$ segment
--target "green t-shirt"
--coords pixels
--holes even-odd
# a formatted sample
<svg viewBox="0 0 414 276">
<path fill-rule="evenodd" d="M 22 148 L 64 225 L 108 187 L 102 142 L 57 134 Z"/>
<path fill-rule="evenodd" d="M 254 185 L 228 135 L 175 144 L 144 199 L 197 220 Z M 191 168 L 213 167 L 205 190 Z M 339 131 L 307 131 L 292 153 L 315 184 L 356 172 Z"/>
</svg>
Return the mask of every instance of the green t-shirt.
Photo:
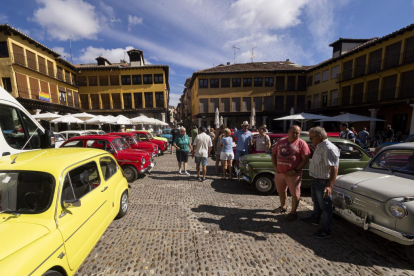
<svg viewBox="0 0 414 276">
<path fill-rule="evenodd" d="M 191 132 L 192 140 L 193 143 L 195 139 L 198 134 L 198 133 L 197 129 L 193 129 Z"/>
<path fill-rule="evenodd" d="M 190 142 L 189 137 L 186 133 L 183 137 L 180 133 L 179 135 L 177 135 L 174 141 L 174 145 L 175 144 L 179 147 L 181 151 L 189 151 L 189 144 Z"/>
</svg>

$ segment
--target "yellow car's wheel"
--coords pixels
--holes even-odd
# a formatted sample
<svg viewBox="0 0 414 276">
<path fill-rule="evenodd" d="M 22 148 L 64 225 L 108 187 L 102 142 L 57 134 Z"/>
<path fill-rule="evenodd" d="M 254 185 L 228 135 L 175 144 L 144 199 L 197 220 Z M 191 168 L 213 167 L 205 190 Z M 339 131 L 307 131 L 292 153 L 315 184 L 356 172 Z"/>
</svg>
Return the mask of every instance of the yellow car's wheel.
<svg viewBox="0 0 414 276">
<path fill-rule="evenodd" d="M 44 276 L 64 276 L 59 272 L 54 270 L 51 270 L 47 271 L 47 272 L 42 275 Z"/>
<path fill-rule="evenodd" d="M 126 214 L 128 210 L 129 206 L 128 196 L 128 192 L 125 190 L 122 195 L 120 199 L 120 205 L 119 212 L 116 218 L 118 219 L 124 217 Z"/>
</svg>

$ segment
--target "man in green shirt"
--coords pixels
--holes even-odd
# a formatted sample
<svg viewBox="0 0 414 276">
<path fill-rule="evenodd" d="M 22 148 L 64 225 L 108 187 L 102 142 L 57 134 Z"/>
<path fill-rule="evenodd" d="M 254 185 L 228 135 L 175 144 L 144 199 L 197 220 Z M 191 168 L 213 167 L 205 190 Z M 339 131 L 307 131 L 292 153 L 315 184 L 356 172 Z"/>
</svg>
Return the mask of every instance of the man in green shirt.
<svg viewBox="0 0 414 276">
<path fill-rule="evenodd" d="M 194 125 L 192 128 L 191 134 L 192 138 L 192 142 L 194 142 L 195 139 L 198 134 L 198 131 L 197 126 Z"/>
</svg>

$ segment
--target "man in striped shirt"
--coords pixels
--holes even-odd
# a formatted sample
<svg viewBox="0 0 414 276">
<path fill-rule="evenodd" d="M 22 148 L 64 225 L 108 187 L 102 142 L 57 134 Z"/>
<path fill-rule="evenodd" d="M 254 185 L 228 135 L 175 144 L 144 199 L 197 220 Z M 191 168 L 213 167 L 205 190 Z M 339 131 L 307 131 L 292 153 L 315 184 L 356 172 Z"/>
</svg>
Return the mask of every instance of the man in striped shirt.
<svg viewBox="0 0 414 276">
<path fill-rule="evenodd" d="M 307 218 L 303 218 L 299 221 L 316 225 L 320 224 L 321 228 L 313 234 L 317 238 L 329 238 L 331 235 L 333 221 L 332 220 L 333 215 L 331 198 L 332 186 L 334 185 L 338 172 L 339 160 L 340 152 L 338 148 L 328 140 L 326 131 L 321 127 L 315 127 L 310 129 L 309 133 L 309 137 L 315 149 L 309 168 L 309 172 L 311 179 L 311 193 L 314 209 L 311 216 Z"/>
</svg>

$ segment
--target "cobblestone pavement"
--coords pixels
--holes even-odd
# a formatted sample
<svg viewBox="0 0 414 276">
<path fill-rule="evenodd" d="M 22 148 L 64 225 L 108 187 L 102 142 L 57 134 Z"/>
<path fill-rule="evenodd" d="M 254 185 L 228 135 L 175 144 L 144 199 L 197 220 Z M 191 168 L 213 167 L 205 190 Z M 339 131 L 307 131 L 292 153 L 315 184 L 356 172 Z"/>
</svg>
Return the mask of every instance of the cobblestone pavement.
<svg viewBox="0 0 414 276">
<path fill-rule="evenodd" d="M 213 161 L 209 161 L 208 173 L 211 177 L 204 183 L 197 182 L 195 178 L 195 165 L 193 159 L 189 160 L 189 170 L 192 176 L 176 175 L 175 155 L 167 154 L 157 158 L 157 164 L 152 174 L 131 184 L 130 193 L 130 209 L 125 217 L 112 223 L 75 275 L 250 275 L 414 275 L 413 267 L 408 263 L 402 247 L 361 229 L 341 219 L 336 219 L 332 238 L 327 240 L 316 240 L 311 234 L 319 228 L 298 222 L 284 222 L 283 216 L 270 213 L 280 203 L 277 196 L 258 196 L 249 187 L 236 181 L 222 180 L 215 176 L 211 176 L 214 172 Z M 311 203 L 309 190 L 304 190 L 299 213 L 300 217 L 308 216 Z"/>
</svg>

